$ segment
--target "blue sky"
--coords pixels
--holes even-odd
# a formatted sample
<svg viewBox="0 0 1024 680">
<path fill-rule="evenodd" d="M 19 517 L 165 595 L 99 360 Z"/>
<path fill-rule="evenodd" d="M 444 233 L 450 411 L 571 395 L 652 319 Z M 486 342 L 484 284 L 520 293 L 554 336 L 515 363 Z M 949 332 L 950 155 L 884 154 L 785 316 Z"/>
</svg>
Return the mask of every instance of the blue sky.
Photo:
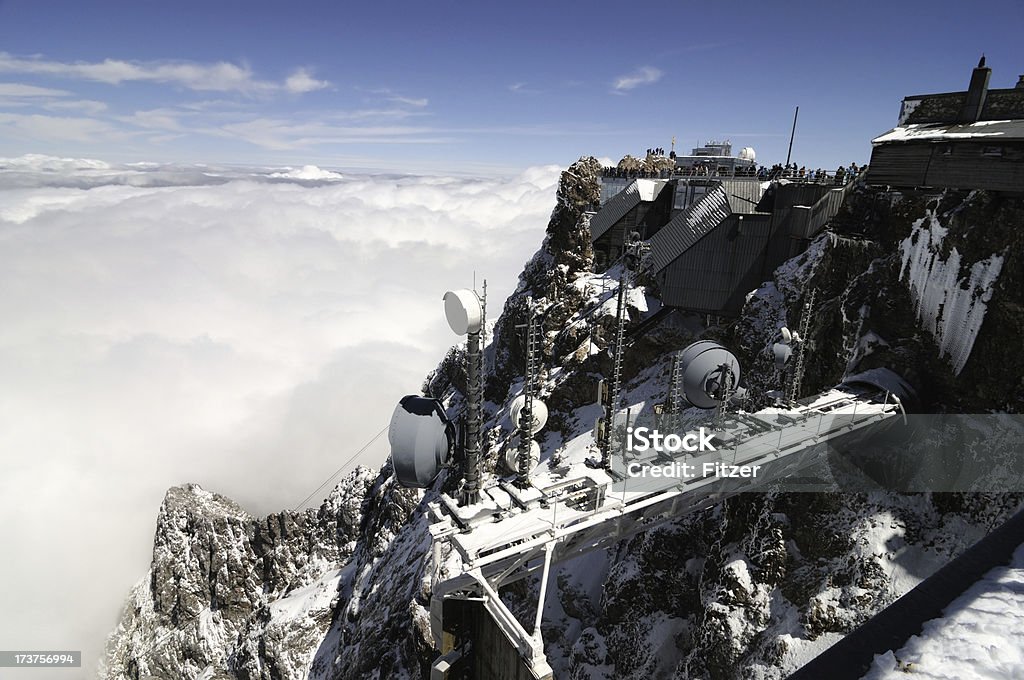
<svg viewBox="0 0 1024 680">
<path fill-rule="evenodd" d="M 794 105 L 801 106 L 794 158 L 803 164 L 829 166 L 867 159 L 870 138 L 892 127 L 903 95 L 964 88 L 981 52 L 994 70 L 992 87 L 1011 87 L 1024 69 L 1024 2 L 993 1 L 974 11 L 959 3 L 766 3 L 663 1 L 628 6 L 623 3 L 310 2 L 299 5 L 277 2 L 47 2 L 0 0 L 0 156 L 36 153 L 98 157 L 105 160 L 275 164 L 477 173 L 507 172 L 543 163 L 567 164 L 583 153 L 616 158 L 654 146 L 669 147 L 674 134 L 681 150 L 712 138 L 729 138 L 736 147 L 752 145 L 764 163 L 784 160 Z"/>
</svg>

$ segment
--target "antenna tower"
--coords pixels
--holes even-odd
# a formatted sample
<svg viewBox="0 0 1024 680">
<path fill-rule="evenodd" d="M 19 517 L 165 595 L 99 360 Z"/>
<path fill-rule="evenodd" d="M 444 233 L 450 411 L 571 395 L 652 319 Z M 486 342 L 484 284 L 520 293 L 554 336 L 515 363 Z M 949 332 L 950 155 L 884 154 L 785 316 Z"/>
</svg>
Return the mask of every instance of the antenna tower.
<svg viewBox="0 0 1024 680">
<path fill-rule="evenodd" d="M 803 307 L 799 330 L 800 342 L 797 351 L 796 361 L 786 397 L 788 403 L 793 405 L 799 397 L 805 367 L 805 356 L 809 339 L 809 332 L 816 296 L 816 289 L 812 288 L 808 294 Z"/>
<path fill-rule="evenodd" d="M 681 353 L 677 352 L 673 355 L 670 373 L 670 377 L 666 408 L 665 428 L 667 433 L 676 433 L 679 425 L 679 418 L 682 408 L 682 378 L 683 372 L 682 368 Z"/>
<path fill-rule="evenodd" d="M 638 234 L 632 233 L 624 249 L 623 266 L 619 280 L 616 315 L 616 329 L 613 348 L 613 362 L 612 375 L 607 402 L 605 406 L 605 426 L 602 432 L 599 447 L 602 453 L 602 467 L 607 470 L 611 470 L 612 434 L 613 416 L 618 405 L 621 389 L 621 375 L 625 344 L 625 328 L 627 320 L 625 298 L 627 287 L 631 285 L 633 272 L 639 269 L 642 258 L 646 253 L 649 246 L 641 241 Z"/>
<path fill-rule="evenodd" d="M 519 441 L 516 485 L 522 488 L 529 486 L 529 474 L 531 466 L 531 451 L 534 422 L 533 404 L 538 382 L 539 365 L 538 350 L 540 343 L 540 326 L 536 320 L 535 306 L 531 297 L 527 297 L 527 322 L 525 326 L 525 350 L 524 403 L 519 415 Z"/>
<path fill-rule="evenodd" d="M 481 336 L 482 349 L 486 348 L 487 342 L 487 280 L 483 278 L 482 287 L 482 293 L 480 297 L 481 301 L 481 328 L 482 338 Z M 482 351 L 481 353 L 480 365 L 481 383 L 482 387 L 486 374 L 486 367 L 485 358 Z"/>
</svg>

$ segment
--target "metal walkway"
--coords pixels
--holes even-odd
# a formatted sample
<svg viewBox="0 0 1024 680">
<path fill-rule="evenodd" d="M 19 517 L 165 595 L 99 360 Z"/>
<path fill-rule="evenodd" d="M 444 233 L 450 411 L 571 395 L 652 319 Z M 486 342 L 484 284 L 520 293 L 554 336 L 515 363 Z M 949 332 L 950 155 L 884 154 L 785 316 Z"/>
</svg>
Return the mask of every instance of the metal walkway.
<svg viewBox="0 0 1024 680">
<path fill-rule="evenodd" d="M 729 496 L 778 483 L 820 460 L 829 446 L 867 436 L 878 427 L 902 416 L 900 403 L 882 390 L 844 386 L 811 398 L 792 409 L 768 409 L 754 414 L 726 413 L 721 428 L 713 433 L 716 450 L 694 455 L 647 452 L 639 456 L 617 456 L 611 472 L 579 464 L 531 477 L 531 486 L 522 489 L 500 479 L 483 488 L 480 503 L 466 508 L 447 496 L 430 505 L 435 568 L 430 609 L 432 633 L 443 654 L 449 654 L 457 643 L 445 623 L 445 601 L 467 600 L 480 602 L 518 654 L 529 674 L 513 677 L 551 678 L 551 669 L 545 658 L 541 624 L 550 565 L 610 546 L 629 536 L 685 514 L 714 505 Z M 535 620 L 521 623 L 497 595 L 503 586 L 538 572 L 542 578 Z M 442 565 L 446 547 L 461 558 L 461 568 L 449 574 Z M 655 469 L 674 471 L 676 476 L 630 476 Z M 437 667 L 434 677 L 449 677 Z M 722 476 L 744 472 L 749 476 Z"/>
</svg>

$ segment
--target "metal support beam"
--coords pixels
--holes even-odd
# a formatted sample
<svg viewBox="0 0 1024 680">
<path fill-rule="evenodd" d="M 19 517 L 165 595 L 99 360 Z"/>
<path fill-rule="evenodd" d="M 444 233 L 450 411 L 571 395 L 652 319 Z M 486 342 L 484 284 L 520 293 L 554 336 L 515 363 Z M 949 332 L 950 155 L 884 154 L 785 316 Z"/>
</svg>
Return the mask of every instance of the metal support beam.
<svg viewBox="0 0 1024 680">
<path fill-rule="evenodd" d="M 545 545 L 544 565 L 540 582 L 540 589 L 536 616 L 533 633 L 534 637 L 543 649 L 543 642 L 541 629 L 541 625 L 547 589 L 547 584 L 550 573 L 552 558 L 555 542 L 550 542 Z"/>
</svg>

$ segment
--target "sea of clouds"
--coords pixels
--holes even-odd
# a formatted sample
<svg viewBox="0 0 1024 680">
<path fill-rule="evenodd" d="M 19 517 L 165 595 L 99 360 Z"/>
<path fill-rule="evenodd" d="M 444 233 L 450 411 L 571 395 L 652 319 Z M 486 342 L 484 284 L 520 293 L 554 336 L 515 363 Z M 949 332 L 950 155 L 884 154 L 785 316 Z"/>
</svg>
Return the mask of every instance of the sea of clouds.
<svg viewBox="0 0 1024 680">
<path fill-rule="evenodd" d="M 497 315 L 523 264 L 539 245 L 554 201 L 558 167 L 531 168 L 514 177 L 474 179 L 436 176 L 359 175 L 316 168 L 243 168 L 149 164 L 113 165 L 94 160 L 26 156 L 0 160 L 0 447 L 3 466 L 0 476 L 0 647 L 7 649 L 82 649 L 91 671 L 128 591 L 148 567 L 156 513 L 167 486 L 193 481 L 234 498 L 256 515 L 294 506 L 387 424 L 397 398 L 418 391 L 425 374 L 457 339 L 443 321 L 442 293 L 488 278 L 492 314 Z M 384 436 L 360 460 L 377 466 L 388 454 Z"/>
</svg>

